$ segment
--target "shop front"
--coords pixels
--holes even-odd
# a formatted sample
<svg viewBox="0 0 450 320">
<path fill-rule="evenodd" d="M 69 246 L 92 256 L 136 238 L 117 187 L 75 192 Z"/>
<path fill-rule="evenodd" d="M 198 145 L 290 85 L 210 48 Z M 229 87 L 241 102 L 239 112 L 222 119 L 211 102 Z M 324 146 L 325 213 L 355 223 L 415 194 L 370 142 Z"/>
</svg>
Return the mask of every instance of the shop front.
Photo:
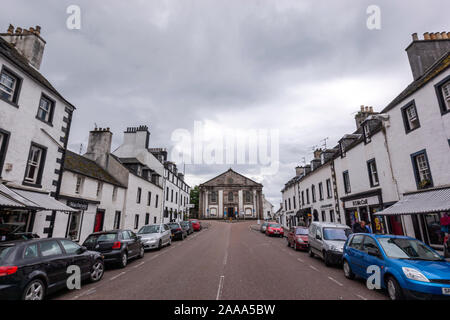
<svg viewBox="0 0 450 320">
<path fill-rule="evenodd" d="M 302 226 L 309 227 L 309 226 L 311 223 L 312 218 L 311 209 L 313 208 L 306 208 L 298 210 L 295 217 L 297 222 L 296 226 Z"/>
<path fill-rule="evenodd" d="M 383 234 L 388 232 L 387 224 L 391 225 L 390 221 L 387 222 L 383 217 L 378 214 L 384 207 L 382 200 L 381 189 L 377 190 L 361 193 L 341 198 L 343 204 L 346 222 L 348 226 L 352 227 L 356 222 L 365 221 L 369 224 L 373 232 Z"/>
<path fill-rule="evenodd" d="M 442 249 L 444 241 L 444 237 L 450 232 L 450 188 L 437 188 L 432 190 L 428 190 L 405 194 L 402 199 L 392 206 L 379 213 L 379 215 L 384 216 L 389 220 L 394 219 L 407 222 L 410 227 L 406 229 L 406 235 L 416 238 L 423 241 L 429 245 L 438 249 Z"/>
</svg>

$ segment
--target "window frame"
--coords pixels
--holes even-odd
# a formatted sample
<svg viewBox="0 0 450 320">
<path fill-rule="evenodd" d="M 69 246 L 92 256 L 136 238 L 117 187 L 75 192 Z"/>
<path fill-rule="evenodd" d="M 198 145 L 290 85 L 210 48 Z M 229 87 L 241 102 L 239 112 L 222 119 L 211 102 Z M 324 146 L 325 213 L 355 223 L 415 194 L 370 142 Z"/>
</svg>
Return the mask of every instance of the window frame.
<svg viewBox="0 0 450 320">
<path fill-rule="evenodd" d="M 311 188 L 312 202 L 315 203 L 317 199 L 316 198 L 316 191 L 315 186 L 316 185 L 312 184 Z"/>
<path fill-rule="evenodd" d="M 4 130 L 0 128 L 0 135 L 3 137 L 1 141 L 0 139 L 0 178 L 2 177 L 3 167 L 6 159 L 6 155 L 8 148 L 10 136 L 11 135 L 9 131 Z"/>
<path fill-rule="evenodd" d="M 12 95 L 12 99 L 10 100 L 3 98 L 0 94 L 0 100 L 4 101 L 18 108 L 19 107 L 18 102 L 21 89 L 22 88 L 23 78 L 9 68 L 4 65 L 2 65 L 2 69 L 0 71 L 0 79 L 2 73 L 5 73 L 12 77 L 16 79 L 16 84 Z"/>
<path fill-rule="evenodd" d="M 432 171 L 431 168 L 426 149 L 421 150 L 415 153 L 411 154 L 411 158 L 412 162 L 414 176 L 416 181 L 416 183 L 418 190 L 421 190 L 431 188 L 434 186 L 432 175 Z M 421 186 L 422 181 L 420 179 L 420 174 L 419 169 L 417 163 L 417 157 L 420 156 L 424 156 L 429 171 L 430 179 L 430 184 L 425 186 Z"/>
<path fill-rule="evenodd" d="M 403 107 L 401 108 L 401 112 L 403 120 L 405 130 L 405 134 L 408 134 L 420 128 L 421 126 L 419 114 L 418 114 L 416 105 L 415 100 L 412 100 Z M 413 108 L 416 116 L 418 125 L 414 128 L 411 128 L 411 123 L 412 123 L 408 116 L 408 110 L 409 108 Z"/>
<path fill-rule="evenodd" d="M 36 116 L 36 120 L 37 119 L 51 126 L 53 126 L 53 120 L 56 101 L 44 93 L 43 94 L 42 92 L 41 97 L 39 100 L 38 108 Z M 50 109 L 48 112 L 48 120 L 42 119 L 40 116 L 39 118 L 39 114 L 41 107 L 41 102 L 43 99 L 48 101 L 50 104 Z"/>
<path fill-rule="evenodd" d="M 350 182 L 349 171 L 347 170 L 342 173 L 343 177 L 344 190 L 346 194 L 352 193 L 351 192 L 351 184 Z"/>
<path fill-rule="evenodd" d="M 446 114 L 450 112 L 450 101 L 448 105 L 447 106 L 444 97 L 443 90 L 442 90 L 444 85 L 448 83 L 450 83 L 450 76 L 448 76 L 434 86 L 436 87 L 435 88 L 437 96 L 439 106 L 441 114 L 442 115 Z"/>
<path fill-rule="evenodd" d="M 367 166 L 369 179 L 370 185 L 372 188 L 377 187 L 381 184 L 380 183 L 377 165 L 376 163 L 376 159 L 374 158 L 372 159 L 367 161 Z M 377 179 L 377 183 L 374 182 L 373 177 L 374 176 L 371 165 L 374 164 L 375 166 L 375 174 Z"/>
<path fill-rule="evenodd" d="M 139 204 L 141 203 L 142 189 L 143 188 L 139 187 L 137 189 L 136 199 L 136 203 Z"/>
<path fill-rule="evenodd" d="M 139 224 L 140 216 L 139 214 L 135 214 L 134 229 L 138 229 L 139 228 Z"/>
<path fill-rule="evenodd" d="M 320 201 L 324 200 L 323 193 L 323 183 L 321 182 L 320 181 L 318 185 L 319 193 L 319 197 Z"/>
<path fill-rule="evenodd" d="M 25 168 L 24 177 L 22 184 L 22 185 L 36 187 L 41 188 L 42 186 L 42 178 L 45 167 L 45 164 L 47 152 L 47 147 L 41 145 L 33 142 L 31 142 Z M 36 148 L 41 149 L 42 153 L 41 153 L 39 165 L 35 183 L 27 180 L 26 181 L 28 169 L 29 163 L 33 148 Z"/>
<path fill-rule="evenodd" d="M 371 143 L 371 133 L 370 129 L 369 122 L 368 123 L 367 121 L 362 124 L 363 135 L 365 144 L 367 144 Z"/>
</svg>

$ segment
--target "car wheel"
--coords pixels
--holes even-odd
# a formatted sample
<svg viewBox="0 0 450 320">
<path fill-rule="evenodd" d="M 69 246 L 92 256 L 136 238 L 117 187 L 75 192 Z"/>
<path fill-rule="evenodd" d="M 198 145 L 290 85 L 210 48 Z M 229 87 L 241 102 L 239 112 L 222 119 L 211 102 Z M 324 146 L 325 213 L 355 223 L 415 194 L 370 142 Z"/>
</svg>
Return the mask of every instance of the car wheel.
<svg viewBox="0 0 450 320">
<path fill-rule="evenodd" d="M 313 252 L 311 246 L 309 249 L 309 253 L 308 251 L 310 257 L 314 257 L 315 255 Z"/>
<path fill-rule="evenodd" d="M 351 280 L 353 280 L 355 278 L 355 274 L 353 273 L 349 264 L 346 259 L 345 261 L 344 259 L 343 268 L 343 269 L 345 277 Z"/>
<path fill-rule="evenodd" d="M 330 258 L 327 252 L 325 250 L 323 253 L 323 258 L 326 266 L 329 267 L 332 265 L 330 259 Z"/>
<path fill-rule="evenodd" d="M 101 260 L 99 259 L 95 261 L 93 267 L 92 265 L 92 270 L 90 276 L 90 281 L 92 282 L 96 282 L 102 279 L 102 278 L 104 274 L 104 262 Z"/>
<path fill-rule="evenodd" d="M 121 268 L 125 268 L 127 266 L 128 258 L 127 253 L 125 252 L 123 253 L 122 254 L 120 258 L 120 266 Z"/>
<path fill-rule="evenodd" d="M 161 250 L 162 246 L 162 241 L 160 238 L 158 245 L 158 250 Z"/>
<path fill-rule="evenodd" d="M 386 285 L 390 300 L 403 300 L 403 293 L 401 288 L 397 281 L 394 277 L 390 276 L 387 280 L 387 284 Z"/>
<path fill-rule="evenodd" d="M 25 300 L 43 300 L 45 296 L 45 291 L 46 291 L 44 283 L 40 280 L 38 279 L 34 279 L 26 286 L 23 292 L 22 299 Z"/>
<path fill-rule="evenodd" d="M 142 258 L 143 258 L 145 254 L 145 250 L 143 246 L 141 246 L 139 256 L 137 257 Z"/>
</svg>

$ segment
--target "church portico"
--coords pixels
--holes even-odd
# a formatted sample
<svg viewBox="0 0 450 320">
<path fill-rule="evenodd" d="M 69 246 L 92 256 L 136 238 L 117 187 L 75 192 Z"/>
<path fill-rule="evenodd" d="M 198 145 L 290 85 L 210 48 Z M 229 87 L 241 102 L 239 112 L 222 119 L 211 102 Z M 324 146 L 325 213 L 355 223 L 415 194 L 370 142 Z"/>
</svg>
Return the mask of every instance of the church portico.
<svg viewBox="0 0 450 320">
<path fill-rule="evenodd" d="M 262 201 L 263 197 L 262 190 L 262 185 L 230 169 L 226 172 L 200 185 L 199 213 L 201 219 L 227 219 L 231 218 L 248 219 L 261 219 L 263 215 L 263 208 Z"/>
</svg>

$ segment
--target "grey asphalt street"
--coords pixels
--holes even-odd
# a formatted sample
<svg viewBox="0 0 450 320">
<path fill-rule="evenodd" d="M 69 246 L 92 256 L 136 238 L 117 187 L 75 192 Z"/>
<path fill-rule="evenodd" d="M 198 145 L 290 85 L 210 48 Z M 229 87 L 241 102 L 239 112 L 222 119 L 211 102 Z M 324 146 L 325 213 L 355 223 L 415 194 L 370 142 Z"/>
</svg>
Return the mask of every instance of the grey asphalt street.
<svg viewBox="0 0 450 320">
<path fill-rule="evenodd" d="M 310 258 L 306 252 L 297 252 L 287 247 L 285 239 L 268 237 L 252 228 L 254 221 L 229 224 L 224 222 L 212 221 L 209 228 L 190 236 L 185 241 L 175 242 L 171 246 L 158 251 L 147 252 L 144 258 L 133 261 L 124 269 L 109 268 L 100 282 L 91 284 L 84 284 L 80 290 L 66 291 L 53 295 L 51 299 L 125 300 L 129 299 L 150 300 L 246 300 L 276 300 L 280 299 L 297 300 L 321 299 L 330 300 L 372 300 L 388 299 L 384 293 L 368 290 L 363 281 L 352 281 L 345 278 L 340 267 L 327 268 L 319 258 Z"/>
</svg>

